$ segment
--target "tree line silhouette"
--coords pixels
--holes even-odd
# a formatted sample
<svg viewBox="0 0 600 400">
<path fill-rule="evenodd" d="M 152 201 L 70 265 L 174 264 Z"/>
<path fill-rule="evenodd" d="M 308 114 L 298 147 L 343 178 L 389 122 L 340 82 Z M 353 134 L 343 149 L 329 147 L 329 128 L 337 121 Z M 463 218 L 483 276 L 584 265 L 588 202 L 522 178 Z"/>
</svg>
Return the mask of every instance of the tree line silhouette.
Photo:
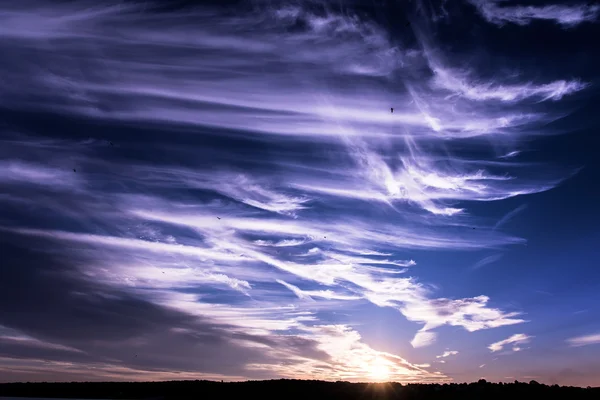
<svg viewBox="0 0 600 400">
<path fill-rule="evenodd" d="M 28 397 L 98 399 L 144 399 L 148 400 L 193 399 L 242 399 L 251 398 L 289 400 L 294 399 L 313 400 L 322 399 L 335 400 L 374 399 L 431 400 L 510 399 L 545 399 L 549 398 L 564 399 L 600 399 L 600 387 L 594 388 L 567 387 L 555 385 L 549 386 L 532 381 L 528 383 L 515 381 L 514 383 L 489 383 L 482 379 L 475 383 L 430 384 L 368 383 L 330 382 L 311 380 L 283 380 L 233 382 L 195 381 L 137 382 L 82 382 L 58 383 L 36 382 L 0 384 L 0 397 Z"/>
</svg>

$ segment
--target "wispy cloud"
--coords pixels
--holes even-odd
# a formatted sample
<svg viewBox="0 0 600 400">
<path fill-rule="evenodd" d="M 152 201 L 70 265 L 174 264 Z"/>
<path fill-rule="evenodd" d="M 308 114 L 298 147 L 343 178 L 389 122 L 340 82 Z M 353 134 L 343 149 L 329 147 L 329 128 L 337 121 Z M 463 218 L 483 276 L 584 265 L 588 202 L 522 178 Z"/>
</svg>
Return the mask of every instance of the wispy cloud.
<svg viewBox="0 0 600 400">
<path fill-rule="evenodd" d="M 488 82 L 476 82 L 469 76 L 471 71 L 465 70 L 455 70 L 441 66 L 435 59 L 429 59 L 435 74 L 435 77 L 432 83 L 437 87 L 451 92 L 455 95 L 478 101 L 495 100 L 506 102 L 511 102 L 536 97 L 546 100 L 559 100 L 564 96 L 584 89 L 588 85 L 577 80 L 569 81 L 562 80 L 544 84 L 536 85 L 530 82 L 523 84 L 505 85 Z M 507 119 L 504 123 L 511 123 Z"/>
<path fill-rule="evenodd" d="M 437 335 L 436 333 L 432 332 L 423 331 L 416 334 L 411 342 L 411 345 L 416 348 L 418 348 L 428 346 L 434 343 L 436 339 Z"/>
<path fill-rule="evenodd" d="M 523 211 L 527 208 L 527 204 L 523 204 L 512 210 L 502 217 L 494 226 L 494 230 L 498 229 L 499 228 L 507 223 L 517 215 Z"/>
<path fill-rule="evenodd" d="M 600 344 L 600 334 L 590 334 L 592 335 L 587 335 L 575 337 L 567 339 L 567 342 L 570 346 L 577 347 L 596 344 Z"/>
<path fill-rule="evenodd" d="M 79 377 L 94 364 L 98 376 L 113 378 L 118 372 L 134 379 L 170 379 L 174 374 L 147 371 L 170 370 L 191 377 L 333 377 L 360 381 L 374 364 L 389 371 L 392 381 L 448 381 L 445 375 L 368 344 L 352 327 L 354 307 L 392 307 L 400 318 L 419 324 L 411 343 L 417 349 L 443 339 L 441 326 L 456 326 L 469 332 L 525 323 L 520 312 L 506 312 L 483 293 L 442 297 L 420 271 L 419 251 L 501 250 L 526 240 L 495 230 L 521 210 L 510 212 L 492 229 L 471 229 L 482 221 L 469 210 L 472 202 L 486 203 L 552 189 L 569 174 L 548 172 L 542 162 L 533 169 L 514 160 L 518 147 L 504 158 L 488 160 L 489 150 L 509 140 L 516 144 L 559 114 L 561 100 L 589 87 L 581 78 L 542 80 L 536 71 L 518 71 L 517 77 L 483 77 L 475 62 L 466 66 L 445 51 L 434 32 L 419 32 L 415 43 L 397 41 L 378 23 L 351 13 L 297 3 L 292 6 L 263 5 L 234 14 L 205 6 L 167 11 L 127 4 L 107 6 L 76 1 L 55 6 L 32 1 L 0 6 L 0 48 L 7 61 L 0 64 L 0 105 L 32 115 L 41 111 L 55 122 L 44 124 L 32 117 L 0 130 L 0 211 L 0 250 L 12 275 L 0 281 L 0 307 L 22 307 L 27 313 L 0 312 L 0 323 L 14 330 L 0 337 L 11 349 L 0 364 L 23 363 L 25 369 L 45 377 L 33 350 L 67 376 Z M 332 324 L 328 317 L 342 306 L 348 320 Z M 81 129 L 73 120 L 93 122 Z M 134 358 L 124 348 L 138 351 Z"/>
<path fill-rule="evenodd" d="M 296 286 L 292 285 L 278 279 L 277 282 L 283 285 L 292 291 L 298 298 L 303 299 L 307 299 L 312 300 L 312 297 L 318 297 L 326 299 L 337 300 L 358 300 L 362 298 L 358 296 L 345 295 L 336 293 L 330 290 L 326 290 L 314 291 L 316 290 L 308 291 L 304 291 L 300 289 Z"/>
<path fill-rule="evenodd" d="M 527 6 L 516 5 L 512 6 L 508 5 L 501 5 L 507 0 L 469 0 L 470 3 L 477 7 L 482 16 L 489 22 L 500 25 L 507 23 L 511 23 L 521 25 L 527 25 L 533 20 L 549 20 L 564 26 L 573 26 L 585 22 L 592 22 L 597 20 L 600 10 L 600 6 L 596 5 L 579 4 L 565 5 Z"/>
<path fill-rule="evenodd" d="M 458 354 L 460 352 L 453 350 L 449 351 L 445 351 L 440 355 L 439 355 L 435 357 L 439 359 L 441 358 L 445 358 L 454 355 Z"/>
<path fill-rule="evenodd" d="M 503 255 L 501 254 L 495 254 L 493 255 L 487 256 L 483 258 L 474 264 L 471 268 L 474 269 L 478 269 L 486 265 L 488 265 L 497 261 L 501 259 Z"/>
<path fill-rule="evenodd" d="M 402 358 L 392 354 L 373 350 L 367 345 L 361 342 L 361 336 L 355 331 L 343 325 L 317 326 L 306 331 L 311 339 L 319 342 L 320 349 L 331 355 L 330 363 L 303 362 L 296 364 L 292 364 L 288 367 L 283 367 L 283 376 L 306 378 L 326 373 L 333 379 L 360 379 L 366 377 L 381 379 L 370 374 L 372 366 L 384 369 L 388 372 L 385 380 L 405 380 L 418 382 L 423 381 L 448 381 L 447 377 L 438 372 L 427 372 L 424 366 L 409 363 Z M 253 364 L 248 367 L 252 369 L 272 371 L 281 374 L 280 368 L 275 369 L 270 365 Z"/>
<path fill-rule="evenodd" d="M 521 153 L 518 151 L 512 151 L 502 156 L 499 157 L 502 158 L 510 158 L 515 157 Z"/>
<path fill-rule="evenodd" d="M 487 347 L 493 352 L 500 351 L 507 345 L 513 345 L 513 351 L 519 351 L 522 349 L 517 345 L 521 344 L 528 343 L 532 337 L 524 334 L 515 334 L 506 339 L 493 343 Z"/>
</svg>

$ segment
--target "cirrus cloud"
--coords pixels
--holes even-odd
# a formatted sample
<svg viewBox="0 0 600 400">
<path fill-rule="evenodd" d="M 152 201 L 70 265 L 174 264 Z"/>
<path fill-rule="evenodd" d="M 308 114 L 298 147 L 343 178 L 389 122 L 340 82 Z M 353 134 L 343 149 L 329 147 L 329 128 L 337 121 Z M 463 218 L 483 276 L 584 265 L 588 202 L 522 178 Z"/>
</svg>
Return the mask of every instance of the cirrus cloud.
<svg viewBox="0 0 600 400">
<path fill-rule="evenodd" d="M 115 378 L 110 369 L 138 379 L 170 378 L 175 370 L 183 376 L 254 378 L 273 376 L 361 380 L 375 363 L 390 371 L 390 379 L 409 382 L 450 380 L 445 374 L 377 348 L 352 327 L 352 316 L 342 323 L 332 323 L 326 316 L 343 306 L 351 313 L 359 306 L 394 308 L 398 317 L 420 325 L 410 343 L 417 349 L 430 345 L 441 338 L 440 327 L 453 326 L 471 332 L 524 323 L 521 311 L 506 311 L 483 293 L 442 297 L 420 273 L 418 252 L 498 249 L 525 243 L 525 239 L 494 230 L 518 213 L 510 213 L 494 227 L 485 227 L 469 207 L 552 189 L 569 176 L 569 171 L 549 171 L 544 163 L 517 163 L 518 144 L 560 114 L 560 101 L 590 87 L 579 78 L 543 81 L 523 73 L 520 81 L 481 77 L 474 65 L 466 67 L 448 56 L 432 34 L 421 33 L 415 42 L 394 40 L 382 25 L 365 17 L 325 7 L 318 12 L 304 3 L 281 7 L 270 4 L 232 14 L 209 6 L 167 11 L 124 5 L 73 2 L 51 7 L 39 1 L 0 6 L 0 47 L 3 52 L 0 106 L 40 118 L 15 118 L 15 126 L 1 127 L 0 180 L 5 190 L 0 196 L 1 251 L 9 261 L 0 273 L 0 342 L 7 343 L 0 364 L 46 378 L 33 351 L 67 377 L 81 377 L 78 372 L 97 367 L 97 377 Z M 489 346 L 493 350 L 530 338 L 517 335 Z M 489 160 L 489 146 L 504 149 L 505 158 Z"/>
</svg>

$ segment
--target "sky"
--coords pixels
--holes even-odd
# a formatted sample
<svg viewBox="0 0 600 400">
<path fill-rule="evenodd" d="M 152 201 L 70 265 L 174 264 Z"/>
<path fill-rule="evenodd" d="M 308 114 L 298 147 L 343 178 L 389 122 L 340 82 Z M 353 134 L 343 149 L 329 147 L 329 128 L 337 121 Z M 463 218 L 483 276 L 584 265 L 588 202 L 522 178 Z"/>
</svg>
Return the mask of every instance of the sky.
<svg viewBox="0 0 600 400">
<path fill-rule="evenodd" d="M 0 3 L 0 272 L 0 381 L 31 381 L 216 379 L 231 380 L 286 378 L 358 381 L 439 382 L 534 380 L 549 384 L 600 386 L 600 191 L 599 128 L 600 6 L 592 3 L 488 0 L 392 0 L 159 2 L 22 0 Z"/>
</svg>

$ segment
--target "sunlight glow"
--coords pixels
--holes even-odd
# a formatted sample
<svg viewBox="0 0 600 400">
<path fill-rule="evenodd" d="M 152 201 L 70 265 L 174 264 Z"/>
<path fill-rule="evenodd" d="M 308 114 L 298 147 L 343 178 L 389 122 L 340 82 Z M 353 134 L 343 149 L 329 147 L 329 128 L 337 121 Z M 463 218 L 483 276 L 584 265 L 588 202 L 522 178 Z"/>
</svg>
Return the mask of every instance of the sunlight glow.
<svg viewBox="0 0 600 400">
<path fill-rule="evenodd" d="M 387 364 L 382 360 L 378 359 L 371 365 L 369 369 L 369 373 L 371 378 L 377 381 L 384 381 L 390 379 L 390 370 Z"/>
</svg>

